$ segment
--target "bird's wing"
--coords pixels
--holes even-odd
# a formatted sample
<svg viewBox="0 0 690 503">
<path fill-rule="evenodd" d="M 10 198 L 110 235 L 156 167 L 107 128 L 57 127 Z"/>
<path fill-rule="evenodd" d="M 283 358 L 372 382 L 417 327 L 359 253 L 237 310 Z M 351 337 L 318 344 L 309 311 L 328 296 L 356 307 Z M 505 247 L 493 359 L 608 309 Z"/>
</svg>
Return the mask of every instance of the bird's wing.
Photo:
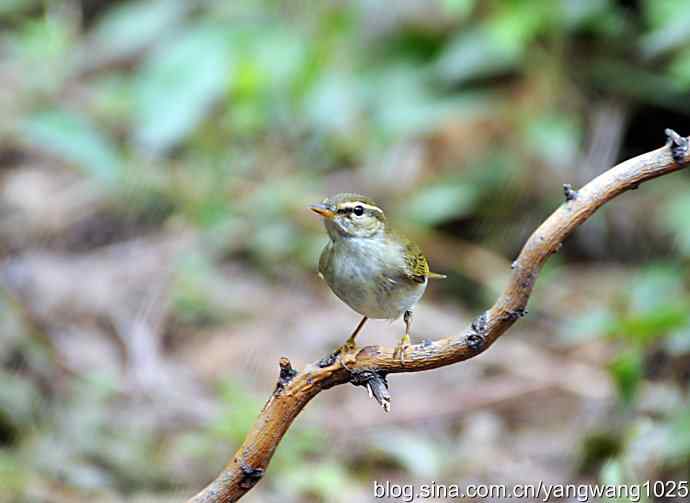
<svg viewBox="0 0 690 503">
<path fill-rule="evenodd" d="M 320 256 L 319 261 L 318 272 L 319 270 L 319 276 L 323 279 L 330 257 L 332 250 L 332 243 L 329 241 L 324 248 Z"/>
<path fill-rule="evenodd" d="M 415 243 L 406 240 L 405 245 L 405 250 L 406 276 L 413 281 L 419 283 L 424 283 L 429 273 L 429 266 L 426 258 L 419 248 Z"/>
<path fill-rule="evenodd" d="M 431 279 L 446 279 L 448 275 L 433 272 L 429 271 L 427 275 L 428 278 Z"/>
<path fill-rule="evenodd" d="M 418 283 L 424 283 L 426 278 L 433 279 L 442 279 L 446 278 L 446 275 L 431 272 L 426 258 L 419 247 L 414 243 L 403 238 L 403 240 L 406 252 L 405 256 L 406 268 L 406 276 L 410 279 Z"/>
</svg>

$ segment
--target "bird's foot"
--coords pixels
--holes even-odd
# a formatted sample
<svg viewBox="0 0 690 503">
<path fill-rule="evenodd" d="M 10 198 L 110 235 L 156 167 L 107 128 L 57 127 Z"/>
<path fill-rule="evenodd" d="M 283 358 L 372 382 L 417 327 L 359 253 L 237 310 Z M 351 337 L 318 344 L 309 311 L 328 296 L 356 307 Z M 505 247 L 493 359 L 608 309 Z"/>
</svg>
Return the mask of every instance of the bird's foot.
<svg viewBox="0 0 690 503">
<path fill-rule="evenodd" d="M 401 339 L 394 352 L 393 356 L 394 358 L 398 357 L 400 361 L 401 365 L 405 366 L 405 352 L 408 351 L 411 346 L 411 342 L 410 337 L 407 332 Z"/>
<path fill-rule="evenodd" d="M 345 367 L 348 362 L 354 361 L 357 353 L 357 346 L 354 337 L 350 337 L 345 343 L 336 350 L 334 354 L 338 356 L 341 362 Z"/>
<path fill-rule="evenodd" d="M 338 360 L 343 366 L 347 367 L 347 363 L 354 361 L 356 358 L 357 345 L 348 341 L 327 356 L 321 359 L 318 363 L 319 367 L 323 368 L 332 365 Z"/>
<path fill-rule="evenodd" d="M 350 337 L 347 341 L 336 350 L 336 353 L 342 355 L 342 354 L 351 353 L 355 351 L 357 347 L 354 337 Z"/>
</svg>

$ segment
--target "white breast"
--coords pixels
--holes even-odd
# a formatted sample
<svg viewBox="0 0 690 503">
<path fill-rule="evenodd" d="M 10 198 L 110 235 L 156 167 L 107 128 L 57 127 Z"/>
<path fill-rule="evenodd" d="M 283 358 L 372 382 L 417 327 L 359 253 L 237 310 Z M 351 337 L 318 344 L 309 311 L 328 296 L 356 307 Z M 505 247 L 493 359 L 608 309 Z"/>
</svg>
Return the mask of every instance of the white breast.
<svg viewBox="0 0 690 503">
<path fill-rule="evenodd" d="M 361 314 L 372 318 L 395 319 L 399 317 L 407 310 L 412 308 L 420 299 L 425 291 L 427 282 L 415 284 L 400 280 L 405 270 L 402 250 L 391 246 L 390 242 L 367 238 L 350 238 L 341 240 L 334 244 L 328 273 L 324 277 L 336 295 L 353 309 Z"/>
</svg>

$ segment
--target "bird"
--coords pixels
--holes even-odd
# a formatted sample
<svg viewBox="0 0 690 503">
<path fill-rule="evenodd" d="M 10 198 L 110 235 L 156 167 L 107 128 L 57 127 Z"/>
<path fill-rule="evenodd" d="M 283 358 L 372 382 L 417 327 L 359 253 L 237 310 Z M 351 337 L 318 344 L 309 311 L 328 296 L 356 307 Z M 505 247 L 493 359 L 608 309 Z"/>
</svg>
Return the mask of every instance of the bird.
<svg viewBox="0 0 690 503">
<path fill-rule="evenodd" d="M 425 292 L 429 279 L 444 279 L 445 275 L 431 272 L 426 258 L 419 246 L 391 228 L 381 207 L 369 197 L 353 193 L 340 193 L 308 207 L 322 218 L 329 239 L 320 256 L 318 268 L 319 274 L 338 298 L 363 317 L 348 340 L 335 352 L 343 354 L 356 348 L 355 338 L 369 318 L 395 320 L 402 316 L 405 324 L 405 332 L 394 352 L 394 357 L 399 357 L 401 364 L 405 365 L 405 354 L 411 346 L 410 333 L 414 308 Z"/>
</svg>

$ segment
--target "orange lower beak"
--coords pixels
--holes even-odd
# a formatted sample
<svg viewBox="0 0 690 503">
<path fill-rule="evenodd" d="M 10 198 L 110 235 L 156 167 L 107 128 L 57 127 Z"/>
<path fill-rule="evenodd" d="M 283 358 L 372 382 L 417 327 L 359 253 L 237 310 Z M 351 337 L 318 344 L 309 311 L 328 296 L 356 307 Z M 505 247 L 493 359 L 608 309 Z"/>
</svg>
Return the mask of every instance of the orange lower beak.
<svg viewBox="0 0 690 503">
<path fill-rule="evenodd" d="M 332 218 L 336 213 L 324 204 L 320 203 L 316 204 L 310 206 L 309 208 L 316 213 L 325 218 Z"/>
</svg>

